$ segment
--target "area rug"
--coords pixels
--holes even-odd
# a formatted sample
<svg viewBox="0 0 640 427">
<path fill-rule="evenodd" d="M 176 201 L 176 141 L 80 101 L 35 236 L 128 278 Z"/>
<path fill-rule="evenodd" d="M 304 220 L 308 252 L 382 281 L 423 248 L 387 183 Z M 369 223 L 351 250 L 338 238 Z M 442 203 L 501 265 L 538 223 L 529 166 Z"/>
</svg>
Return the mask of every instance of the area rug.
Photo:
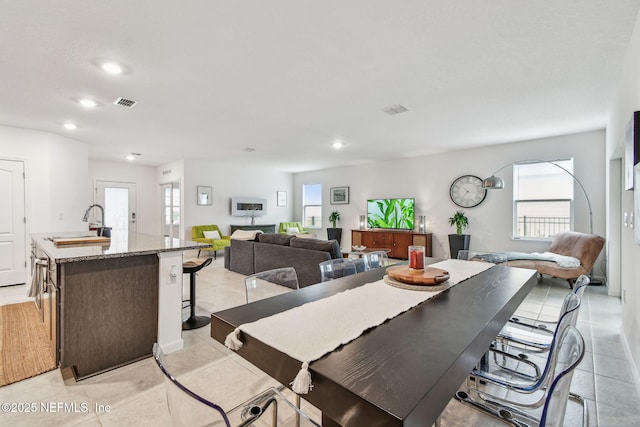
<svg viewBox="0 0 640 427">
<path fill-rule="evenodd" d="M 49 343 L 49 338 L 34 302 L 23 303 L 0 306 L 0 386 L 10 384 L 54 369 L 56 364 Z"/>
</svg>

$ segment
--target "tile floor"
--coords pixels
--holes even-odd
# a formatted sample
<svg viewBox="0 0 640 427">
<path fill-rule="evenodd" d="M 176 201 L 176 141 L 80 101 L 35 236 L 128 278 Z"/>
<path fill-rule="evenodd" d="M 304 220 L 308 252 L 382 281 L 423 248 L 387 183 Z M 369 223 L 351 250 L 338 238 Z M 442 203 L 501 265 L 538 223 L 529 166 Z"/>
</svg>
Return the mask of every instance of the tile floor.
<svg viewBox="0 0 640 427">
<path fill-rule="evenodd" d="M 151 358 L 76 383 L 63 380 L 59 369 L 0 388 L 0 401 L 37 407 L 34 413 L 0 412 L 0 425 L 23 426 L 116 426 L 133 425 L 172 426 L 166 400 L 166 390 L 162 375 Z M 620 337 L 620 300 L 606 295 L 606 287 L 588 287 L 579 315 L 578 328 L 584 336 L 588 351 L 573 378 L 572 390 L 586 398 L 589 405 L 589 426 L 640 426 L 640 399 Z M 209 328 L 184 332 L 184 350 L 167 355 L 167 365 L 182 382 L 225 407 L 232 407 L 276 383 L 268 376 L 209 337 Z M 198 275 L 198 314 L 205 314 L 242 304 L 245 298 L 243 276 L 223 269 L 223 258 L 220 257 Z M 519 310 L 523 316 L 552 320 L 568 290 L 566 282 L 545 278 L 531 293 Z M 443 413 L 442 426 L 505 425 L 498 421 L 487 420 L 475 411 L 452 400 Z M 26 286 L 0 288 L 0 305 L 26 301 Z M 570 401 L 565 426 L 581 425 L 582 416 L 578 405 Z M 320 411 L 304 404 L 303 409 L 317 419 Z"/>
</svg>

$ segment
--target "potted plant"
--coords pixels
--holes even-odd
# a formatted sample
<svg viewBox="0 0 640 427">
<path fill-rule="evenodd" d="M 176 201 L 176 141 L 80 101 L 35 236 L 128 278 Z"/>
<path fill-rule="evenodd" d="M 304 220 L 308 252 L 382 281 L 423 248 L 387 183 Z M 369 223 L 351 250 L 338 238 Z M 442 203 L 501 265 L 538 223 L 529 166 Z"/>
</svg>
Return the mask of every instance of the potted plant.
<svg viewBox="0 0 640 427">
<path fill-rule="evenodd" d="M 327 228 L 327 235 L 329 240 L 333 239 L 337 240 L 338 244 L 340 244 L 341 238 L 342 229 L 337 227 L 337 222 L 340 221 L 340 215 L 338 211 L 334 211 L 329 215 L 329 220 L 332 224 L 332 228 Z"/>
<path fill-rule="evenodd" d="M 456 259 L 460 250 L 468 250 L 470 242 L 470 235 L 463 234 L 462 230 L 470 225 L 468 218 L 463 211 L 456 211 L 454 215 L 449 218 L 449 224 L 456 227 L 456 234 L 449 234 L 449 241 L 451 257 Z"/>
</svg>

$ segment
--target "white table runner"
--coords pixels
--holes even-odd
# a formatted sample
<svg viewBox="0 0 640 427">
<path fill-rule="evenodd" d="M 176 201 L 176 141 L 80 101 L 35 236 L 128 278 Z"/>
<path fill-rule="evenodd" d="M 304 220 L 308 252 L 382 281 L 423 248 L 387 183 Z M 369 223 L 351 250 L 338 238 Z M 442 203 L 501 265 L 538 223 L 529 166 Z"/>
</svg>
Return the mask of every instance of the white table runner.
<svg viewBox="0 0 640 427">
<path fill-rule="evenodd" d="M 233 350 L 239 349 L 242 345 L 239 336 L 241 331 L 303 363 L 302 368 L 295 380 L 291 383 L 293 391 L 299 394 L 306 394 L 312 387 L 308 364 L 358 337 L 366 330 L 379 325 L 442 292 L 418 291 L 402 289 L 390 286 L 380 280 L 375 282 L 366 284 L 253 322 L 241 325 L 226 338 L 225 345 Z M 490 268 L 495 264 L 451 259 L 436 263 L 429 266 L 449 271 L 450 275 L 448 282 L 452 286 L 462 281 Z"/>
</svg>

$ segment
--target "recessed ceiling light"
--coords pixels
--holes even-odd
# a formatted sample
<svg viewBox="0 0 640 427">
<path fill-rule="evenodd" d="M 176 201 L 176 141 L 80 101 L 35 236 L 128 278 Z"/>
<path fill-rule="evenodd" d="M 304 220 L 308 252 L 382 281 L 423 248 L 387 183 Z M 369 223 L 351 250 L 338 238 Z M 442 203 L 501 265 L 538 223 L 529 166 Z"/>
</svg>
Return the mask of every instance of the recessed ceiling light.
<svg viewBox="0 0 640 427">
<path fill-rule="evenodd" d="M 141 156 L 141 153 L 131 153 L 126 156 L 126 158 L 127 160 L 132 161 Z"/>
<path fill-rule="evenodd" d="M 63 124 L 63 127 L 68 130 L 73 130 L 77 129 L 77 125 L 73 124 L 75 123 L 68 122 Z"/>
<path fill-rule="evenodd" d="M 78 101 L 81 105 L 87 108 L 92 108 L 97 106 L 97 102 L 91 99 L 85 98 L 83 98 Z"/>
<path fill-rule="evenodd" d="M 344 146 L 342 142 L 338 140 L 334 142 L 333 141 L 332 147 L 335 149 L 340 149 Z"/>
<path fill-rule="evenodd" d="M 254 152 L 255 150 L 255 148 L 249 147 L 246 147 L 242 148 L 242 151 L 247 152 Z"/>
<path fill-rule="evenodd" d="M 120 74 L 124 71 L 123 70 L 122 66 L 114 62 L 105 62 L 101 64 L 101 66 L 102 70 L 110 74 Z"/>
</svg>

